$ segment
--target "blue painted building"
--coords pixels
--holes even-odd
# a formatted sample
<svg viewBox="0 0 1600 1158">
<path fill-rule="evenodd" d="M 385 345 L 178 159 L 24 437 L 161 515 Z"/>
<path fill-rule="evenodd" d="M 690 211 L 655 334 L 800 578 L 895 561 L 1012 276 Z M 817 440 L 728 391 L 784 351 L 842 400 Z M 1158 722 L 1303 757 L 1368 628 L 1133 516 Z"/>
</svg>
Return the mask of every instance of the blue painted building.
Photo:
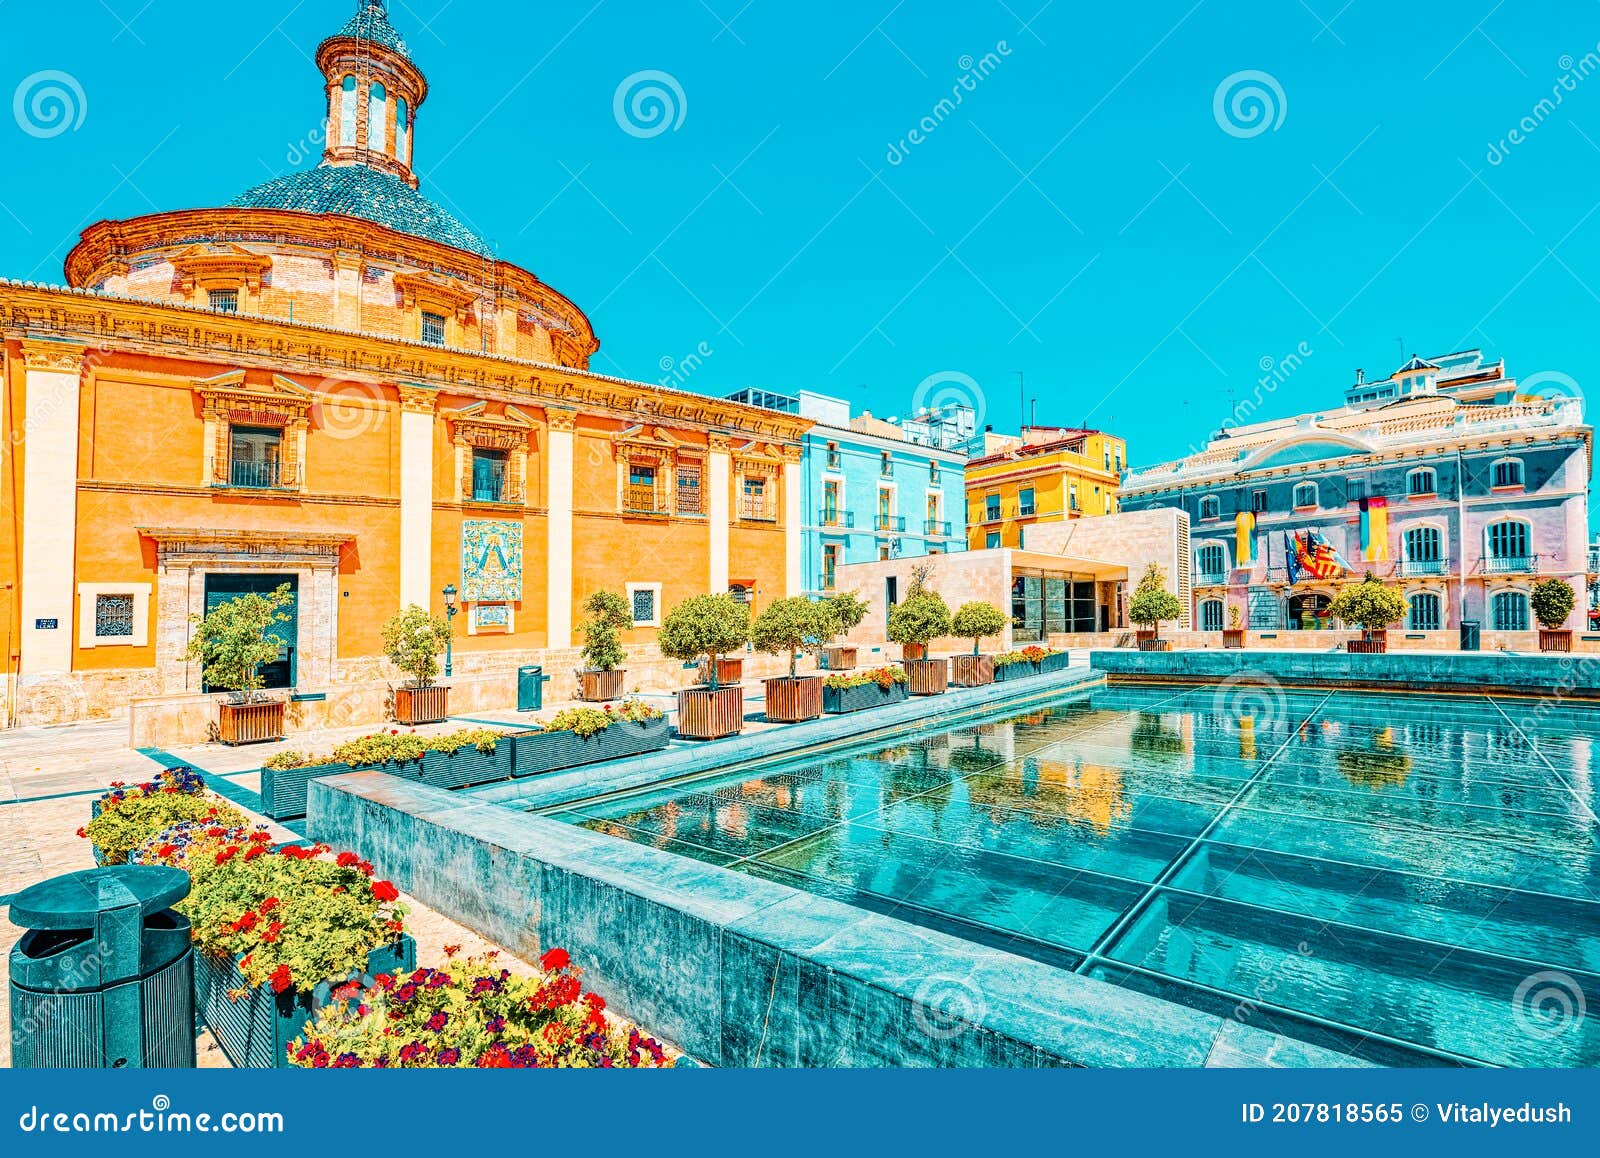
<svg viewBox="0 0 1600 1158">
<path fill-rule="evenodd" d="M 965 551 L 967 544 L 965 481 L 966 448 L 974 432 L 971 408 L 955 407 L 902 421 L 879 419 L 867 412 L 853 418 L 847 401 L 803 390 L 792 396 L 747 388 L 730 396 L 730 400 L 812 419 L 817 424 L 803 436 L 801 475 L 803 481 L 802 584 L 806 592 L 825 593 L 835 590 L 838 569 L 846 564 Z"/>
</svg>

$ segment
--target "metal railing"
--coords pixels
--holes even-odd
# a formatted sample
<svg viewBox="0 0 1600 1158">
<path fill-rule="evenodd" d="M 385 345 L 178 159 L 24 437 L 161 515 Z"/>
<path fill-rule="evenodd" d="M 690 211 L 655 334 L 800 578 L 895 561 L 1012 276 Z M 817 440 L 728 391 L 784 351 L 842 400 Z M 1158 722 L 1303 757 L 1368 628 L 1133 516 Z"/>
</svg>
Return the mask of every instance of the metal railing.
<svg viewBox="0 0 1600 1158">
<path fill-rule="evenodd" d="M 1539 569 L 1539 556 L 1509 556 L 1485 558 L 1482 562 L 1482 573 L 1493 575 L 1518 574 L 1528 574 L 1537 573 Z"/>
<path fill-rule="evenodd" d="M 650 514 L 663 513 L 655 487 L 630 484 L 626 489 L 624 500 L 626 513 L 634 514 Z"/>
<path fill-rule="evenodd" d="M 949 538 L 952 533 L 950 521 L 929 519 L 925 523 L 925 535 L 933 537 Z"/>
<path fill-rule="evenodd" d="M 843 528 L 847 529 L 854 528 L 855 524 L 854 513 L 849 511 L 841 510 L 825 510 L 820 515 L 820 526 L 827 528 Z"/>
<path fill-rule="evenodd" d="M 881 532 L 904 532 L 906 528 L 906 519 L 902 516 L 893 516 L 879 515 L 876 519 L 876 529 Z"/>
<path fill-rule="evenodd" d="M 269 489 L 281 486 L 279 463 L 232 460 L 221 474 L 226 484 L 234 487 L 254 489 Z"/>
<path fill-rule="evenodd" d="M 1398 576 L 1408 578 L 1412 577 L 1441 576 L 1447 574 L 1449 565 L 1446 560 L 1404 560 L 1397 563 L 1395 570 Z"/>
<path fill-rule="evenodd" d="M 738 508 L 738 518 L 743 521 L 766 522 L 777 522 L 776 513 L 764 498 L 741 497 Z"/>
<path fill-rule="evenodd" d="M 1229 576 L 1227 572 L 1202 572 L 1197 574 L 1194 579 L 1194 586 L 1224 586 L 1228 585 Z"/>
</svg>

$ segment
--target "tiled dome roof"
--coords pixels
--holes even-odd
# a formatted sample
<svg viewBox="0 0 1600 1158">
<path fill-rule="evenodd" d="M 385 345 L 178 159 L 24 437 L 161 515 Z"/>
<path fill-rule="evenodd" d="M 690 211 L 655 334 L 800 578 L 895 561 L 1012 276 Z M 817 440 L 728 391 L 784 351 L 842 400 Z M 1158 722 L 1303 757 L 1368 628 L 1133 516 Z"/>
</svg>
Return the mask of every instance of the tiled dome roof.
<svg viewBox="0 0 1600 1158">
<path fill-rule="evenodd" d="M 407 56 L 406 46 L 399 34 L 388 21 L 385 5 L 377 0 L 362 0 L 357 12 L 334 37 L 340 37 L 364 39 Z"/>
<path fill-rule="evenodd" d="M 229 203 L 228 208 L 276 209 L 324 215 L 343 215 L 370 221 L 388 228 L 476 254 L 494 256 L 486 242 L 456 218 L 396 176 L 362 165 L 326 166 L 288 175 L 253 188 Z"/>
</svg>

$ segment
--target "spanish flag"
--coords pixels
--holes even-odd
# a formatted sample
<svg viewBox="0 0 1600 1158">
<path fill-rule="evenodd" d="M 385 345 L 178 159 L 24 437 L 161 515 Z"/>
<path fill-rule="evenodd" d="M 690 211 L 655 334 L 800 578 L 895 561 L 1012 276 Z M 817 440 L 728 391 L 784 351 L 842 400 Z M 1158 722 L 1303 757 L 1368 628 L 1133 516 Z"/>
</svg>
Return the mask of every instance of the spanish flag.
<svg viewBox="0 0 1600 1158">
<path fill-rule="evenodd" d="M 1254 544 L 1255 518 L 1253 512 L 1241 511 L 1236 514 L 1236 545 L 1235 558 L 1237 567 L 1244 568 L 1251 566 L 1254 561 Z"/>
<path fill-rule="evenodd" d="M 1360 500 L 1360 536 L 1363 558 L 1368 561 L 1388 560 L 1387 520 L 1386 499 L 1380 495 Z"/>
</svg>

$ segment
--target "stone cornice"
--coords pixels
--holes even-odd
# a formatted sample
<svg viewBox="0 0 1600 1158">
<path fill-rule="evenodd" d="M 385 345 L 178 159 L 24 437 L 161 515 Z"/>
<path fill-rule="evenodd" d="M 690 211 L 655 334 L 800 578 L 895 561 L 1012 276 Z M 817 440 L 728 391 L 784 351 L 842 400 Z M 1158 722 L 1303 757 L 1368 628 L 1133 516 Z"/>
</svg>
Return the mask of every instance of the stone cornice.
<svg viewBox="0 0 1600 1158">
<path fill-rule="evenodd" d="M 157 543 L 162 564 L 180 564 L 243 557 L 261 561 L 274 560 L 299 561 L 327 566 L 338 564 L 346 545 L 355 541 L 355 534 L 335 531 L 255 530 L 227 528 L 154 527 L 135 527 L 138 534 Z"/>
<path fill-rule="evenodd" d="M 24 338 L 21 343 L 24 364 L 31 369 L 74 374 L 80 373 L 87 350 L 85 346 L 67 341 L 45 340 L 32 340 Z"/>
<path fill-rule="evenodd" d="M 397 388 L 402 412 L 407 413 L 425 414 L 431 416 L 437 411 L 438 393 L 436 388 L 406 384 L 400 384 Z"/>
<path fill-rule="evenodd" d="M 123 351 L 163 359 L 184 358 L 213 365 L 297 372 L 323 379 L 378 384 L 404 382 L 525 406 L 595 413 L 631 422 L 650 422 L 709 431 L 724 438 L 795 443 L 813 424 L 810 420 L 694 394 L 558 366 L 251 315 L 221 314 L 198 308 L 0 280 L 0 333 L 12 341 L 52 336 L 109 352 Z"/>
</svg>

